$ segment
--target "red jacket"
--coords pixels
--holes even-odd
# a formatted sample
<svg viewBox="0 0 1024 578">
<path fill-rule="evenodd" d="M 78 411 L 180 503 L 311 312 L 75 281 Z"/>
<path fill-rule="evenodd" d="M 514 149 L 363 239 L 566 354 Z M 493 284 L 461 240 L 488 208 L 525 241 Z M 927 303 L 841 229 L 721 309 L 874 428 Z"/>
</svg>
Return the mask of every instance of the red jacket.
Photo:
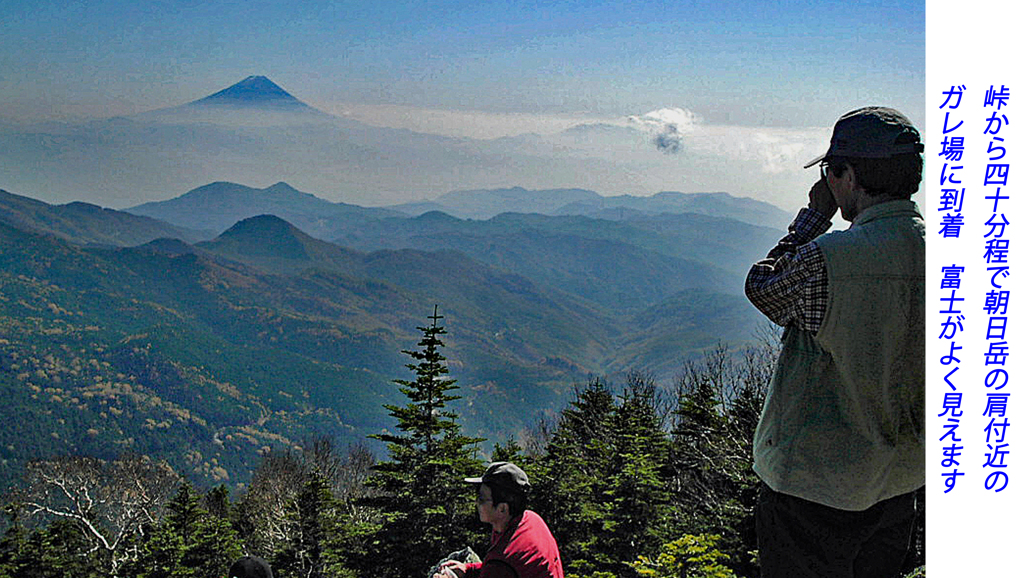
<svg viewBox="0 0 1024 578">
<path fill-rule="evenodd" d="M 491 546 L 481 563 L 467 565 L 467 578 L 564 578 L 558 547 L 544 520 L 537 514 L 528 510 L 520 517 L 512 521 L 503 533 L 492 533 Z"/>
</svg>

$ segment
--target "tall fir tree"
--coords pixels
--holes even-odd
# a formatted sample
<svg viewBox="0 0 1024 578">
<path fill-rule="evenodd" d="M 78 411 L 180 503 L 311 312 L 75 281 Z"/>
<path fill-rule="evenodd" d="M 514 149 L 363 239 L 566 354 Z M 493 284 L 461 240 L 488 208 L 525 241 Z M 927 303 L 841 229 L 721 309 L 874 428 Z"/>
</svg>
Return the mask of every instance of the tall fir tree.
<svg viewBox="0 0 1024 578">
<path fill-rule="evenodd" d="M 584 575 L 594 572 L 599 566 L 595 564 L 604 549 L 601 539 L 609 505 L 609 497 L 605 495 L 614 450 L 611 439 L 611 421 L 615 411 L 615 398 L 605 383 L 595 377 L 584 387 L 575 391 L 574 398 L 561 413 L 544 455 L 530 472 L 534 487 L 531 498 L 534 507 L 544 518 L 552 532 L 558 539 L 560 552 L 567 572 Z"/>
<path fill-rule="evenodd" d="M 222 574 L 242 552 L 240 540 L 227 519 L 209 513 L 201 505 L 202 498 L 187 481 L 181 485 L 178 491 L 168 504 L 165 517 L 143 545 L 142 554 L 137 561 L 126 565 L 126 574 L 146 578 L 199 578 Z"/>
<path fill-rule="evenodd" d="M 381 492 L 366 501 L 380 510 L 384 520 L 373 541 L 374 560 L 367 561 L 365 570 L 379 576 L 405 578 L 421 575 L 447 553 L 462 548 L 474 540 L 472 487 L 463 482 L 464 478 L 479 474 L 483 466 L 475 456 L 477 444 L 485 440 L 464 435 L 456 413 L 450 409 L 450 404 L 461 398 L 452 392 L 457 388 L 455 380 L 448 377 L 449 371 L 441 351 L 445 331 L 435 305 L 430 325 L 418 328 L 422 333 L 418 351 L 402 351 L 415 361 L 405 366 L 416 375 L 413 380 L 394 380 L 409 401 L 405 406 L 385 405 L 391 416 L 397 420 L 397 432 L 369 436 L 387 444 L 389 459 L 376 464 L 368 483 Z"/>
<path fill-rule="evenodd" d="M 70 576 L 88 578 L 99 578 L 109 576 L 109 561 L 104 559 L 106 552 L 94 550 L 82 531 L 80 524 L 72 520 L 59 519 L 51 521 L 48 526 L 34 531 L 24 551 L 26 555 L 23 560 L 24 564 L 20 571 L 11 575 L 16 578 L 65 578 Z"/>
<path fill-rule="evenodd" d="M 641 555 L 653 555 L 662 542 L 668 499 L 665 480 L 669 471 L 669 440 L 664 428 L 665 419 L 660 409 L 658 388 L 650 377 L 640 373 L 632 373 L 611 417 L 611 441 L 613 450 L 610 470 L 604 493 L 609 502 L 607 518 L 604 523 L 602 558 L 604 569 L 620 576 L 627 574 L 623 563 L 634 560 Z"/>
<path fill-rule="evenodd" d="M 675 533 L 680 534 L 695 534 L 703 532 L 719 532 L 723 522 L 720 502 L 727 496 L 728 479 L 720 469 L 720 462 L 723 458 L 726 422 L 722 414 L 723 400 L 721 395 L 723 384 L 726 351 L 717 350 L 706 354 L 701 364 L 691 362 L 687 364 L 677 383 L 675 421 L 672 433 L 672 461 L 674 472 L 671 489 L 676 505 Z"/>
<path fill-rule="evenodd" d="M 755 511 L 760 484 L 760 480 L 753 470 L 753 440 L 777 353 L 765 347 L 746 349 L 743 364 L 739 369 L 736 391 L 730 402 L 726 411 L 728 441 L 731 448 L 719 467 L 732 482 L 729 502 L 735 505 L 729 524 L 731 531 L 723 531 L 722 550 L 730 554 L 732 567 L 742 576 L 757 575 L 757 565 L 750 553 L 757 549 L 757 537 L 755 523 Z"/>
<path fill-rule="evenodd" d="M 23 575 L 27 572 L 26 547 L 28 539 L 28 532 L 24 527 L 20 518 L 20 508 L 14 503 L 5 506 L 5 514 L 8 519 L 6 530 L 0 540 L 0 578 L 6 578 Z"/>
<path fill-rule="evenodd" d="M 524 453 L 522 447 L 513 437 L 509 436 L 504 443 L 496 443 L 491 455 L 491 462 L 497 462 L 502 461 L 514 463 L 523 467 L 527 459 Z"/>
<path fill-rule="evenodd" d="M 673 439 L 673 498 L 677 515 L 674 525 L 676 535 L 706 533 L 719 535 L 721 550 L 729 555 L 729 565 L 743 575 L 757 571 L 749 553 L 756 549 L 756 535 L 754 527 L 754 509 L 759 481 L 752 469 L 753 436 L 776 355 L 769 346 L 746 350 L 741 359 L 721 344 L 706 353 L 702 362 L 689 364 L 677 387 L 678 401 Z"/>
</svg>

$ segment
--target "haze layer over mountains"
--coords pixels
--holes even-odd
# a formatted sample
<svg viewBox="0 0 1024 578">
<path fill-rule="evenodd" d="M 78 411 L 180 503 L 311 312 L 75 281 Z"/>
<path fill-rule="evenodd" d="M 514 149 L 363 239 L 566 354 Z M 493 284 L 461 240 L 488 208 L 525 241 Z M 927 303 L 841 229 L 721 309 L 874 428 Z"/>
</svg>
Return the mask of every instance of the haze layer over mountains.
<svg viewBox="0 0 1024 578">
<path fill-rule="evenodd" d="M 0 122 L 0 174 L 4 174 L 3 188 L 52 202 L 86 201 L 108 207 L 126 207 L 168 198 L 168 191 L 184 191 L 216 180 L 263 185 L 282 181 L 330 199 L 369 206 L 416 202 L 459 190 L 523 187 L 531 189 L 586 188 L 607 196 L 647 196 L 663 190 L 691 192 L 727 191 L 787 206 L 799 201 L 806 187 L 802 173 L 785 170 L 814 155 L 827 136 L 814 131 L 773 132 L 756 129 L 705 127 L 688 111 L 669 109 L 615 120 L 617 124 L 585 123 L 551 134 L 526 133 L 491 139 L 445 136 L 366 124 L 344 115 L 329 114 L 306 104 L 264 76 L 251 76 L 228 88 L 179 106 L 128 116 L 80 123 L 52 122 L 27 125 Z"/>
</svg>

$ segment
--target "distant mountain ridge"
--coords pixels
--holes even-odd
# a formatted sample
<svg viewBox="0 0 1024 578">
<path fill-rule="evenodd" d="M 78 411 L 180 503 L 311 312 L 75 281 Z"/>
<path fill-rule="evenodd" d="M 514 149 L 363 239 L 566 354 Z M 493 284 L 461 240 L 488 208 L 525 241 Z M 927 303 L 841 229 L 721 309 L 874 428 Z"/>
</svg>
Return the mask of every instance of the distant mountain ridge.
<svg viewBox="0 0 1024 578">
<path fill-rule="evenodd" d="M 317 238 L 331 240 L 342 238 L 363 223 L 407 216 L 420 216 L 435 210 L 460 219 L 489 219 L 503 213 L 536 213 L 551 216 L 589 216 L 600 219 L 617 220 L 668 213 L 675 214 L 689 213 L 726 218 L 754 225 L 785 230 L 789 222 L 789 215 L 770 204 L 744 197 L 737 197 L 724 193 L 695 193 L 663 192 L 647 198 L 628 195 L 605 197 L 586 189 L 561 189 L 529 190 L 521 187 L 451 192 L 435 200 L 378 208 L 330 202 L 311 194 L 301 192 L 283 181 L 262 189 L 227 182 L 216 182 L 196 188 L 176 198 L 127 208 L 127 212 L 151 217 L 194 229 L 219 232 L 246 218 L 263 214 L 277 215 Z"/>
<path fill-rule="evenodd" d="M 188 223 L 191 228 L 219 233 L 234 225 L 237 221 L 264 214 L 275 215 L 320 238 L 328 238 L 335 234 L 335 229 L 344 227 L 355 220 L 367 219 L 372 220 L 402 215 L 398 212 L 385 209 L 361 207 L 344 203 L 332 203 L 308 193 L 300 192 L 283 181 L 262 189 L 228 182 L 215 182 L 192 190 L 178 197 L 164 201 L 153 202 L 124 209 L 129 213 L 151 217 L 172 223 Z"/>
<path fill-rule="evenodd" d="M 579 296 L 616 311 L 636 311 L 686 288 L 742 295 L 743 276 L 751 263 L 762 257 L 783 232 L 730 219 L 689 213 L 644 215 L 618 222 L 585 216 L 550 216 L 538 214 L 505 213 L 487 220 L 461 220 L 436 210 L 411 219 L 388 219 L 347 231 L 333 243 L 364 251 L 387 248 L 447 249 L 461 251 L 477 260 L 516 273 Z"/>
<path fill-rule="evenodd" d="M 583 199 L 561 207 L 556 214 L 569 215 L 580 214 L 613 218 L 616 210 L 624 209 L 647 214 L 691 212 L 711 216 L 729 218 L 752 224 L 785 230 L 791 220 L 791 215 L 768 203 L 745 197 L 736 197 L 725 192 L 707 193 L 687 193 L 664 191 L 647 197 L 624 195 L 591 199 Z"/>
<path fill-rule="evenodd" d="M 485 220 L 468 220 L 435 210 L 412 218 L 395 210 L 331 203 L 281 182 L 262 190 L 223 181 L 200 187 L 174 199 L 135 207 L 128 211 L 203 230 L 221 231 L 240 226 L 256 216 L 274 215 L 316 239 L 362 251 L 414 249 L 459 251 L 475 259 L 590 299 L 604 307 L 634 310 L 688 288 L 740 294 L 745 270 L 782 233 L 764 225 L 773 215 L 771 205 L 723 194 L 689 195 L 665 192 L 651 199 L 626 196 L 609 198 L 581 189 L 531 191 L 523 188 L 455 192 L 446 198 L 466 202 L 476 214 L 503 213 Z M 226 247 L 234 242 L 229 234 L 216 241 L 236 257 L 243 253 L 251 257 L 262 251 L 257 245 L 233 253 Z M 337 259 L 305 241 L 303 249 L 331 262 Z M 294 260 L 273 265 L 292 271 L 302 261 Z M 261 265 L 269 266 L 274 260 L 270 255 Z M 577 214 L 567 208 L 578 207 Z"/>
<path fill-rule="evenodd" d="M 87 249 L 0 223 L 0 283 L 7 299 L 0 300 L 0 325 L 10 330 L 0 342 L 0 360 L 24 359 L 19 366 L 0 365 L 0 393 L 17 400 L 22 423 L 0 435 L 2 457 L 39 457 L 30 446 L 9 450 L 9 443 L 27 431 L 44 431 L 45 445 L 61 453 L 86 450 L 108 455 L 125 442 L 179 463 L 192 448 L 217 459 L 235 476 L 252 470 L 262 443 L 281 444 L 318 431 L 352 443 L 385 426 L 383 403 L 397 395 L 388 379 L 404 375 L 400 351 L 416 342 L 415 328 L 433 304 L 442 304 L 448 327 L 459 329 L 447 339 L 450 364 L 474 403 L 464 417 L 477 433 L 522 427 L 532 414 L 525 410 L 520 423 L 502 419 L 501 427 L 485 416 L 509 406 L 548 408 L 556 404 L 575 380 L 583 379 L 605 347 L 611 319 L 565 295 L 452 252 L 388 251 L 360 254 L 313 239 L 276 217 L 255 217 L 190 252 L 183 243 L 161 240 L 128 249 Z M 115 426 L 97 426 L 107 444 L 97 446 L 77 423 L 101 423 L 106 402 L 118 411 Z M 179 415 L 190 425 L 161 435 L 150 426 L 170 416 Z M 266 442 L 217 445 L 218 436 L 238 430 Z M 32 386 L 62 375 L 50 397 L 34 401 Z M 26 384 L 20 370 L 35 364 L 55 363 Z M 76 372 L 82 357 L 96 360 L 97 372 Z M 105 381 L 121 379 L 129 386 L 111 386 Z M 9 424 L 13 414 L 0 409 L 0 416 Z M 64 402 L 86 392 L 83 403 Z M 96 388 L 106 397 L 92 398 Z"/>
<path fill-rule="evenodd" d="M 650 196 L 623 195 L 607 197 L 590 190 L 574 189 L 529 190 L 521 187 L 456 191 L 441 196 L 434 200 L 396 205 L 389 208 L 412 215 L 417 215 L 433 210 L 445 212 L 460 218 L 487 219 L 504 212 L 535 213 L 550 215 L 583 215 L 618 220 L 636 214 L 683 213 L 687 212 L 729 218 L 756 225 L 785 229 L 791 216 L 771 204 L 745 197 L 736 197 L 724 192 L 702 193 L 661 192 Z"/>
<path fill-rule="evenodd" d="M 578 202 L 595 202 L 603 198 L 598 193 L 589 190 L 577 189 L 529 190 L 522 187 L 511 188 L 455 191 L 443 195 L 434 201 L 439 210 L 461 218 L 486 219 L 505 212 L 555 214 L 561 207 Z"/>
<path fill-rule="evenodd" d="M 184 227 L 175 226 L 164 221 L 144 216 L 138 216 L 81 202 L 74 202 L 63 205 L 52 205 L 32 198 L 14 194 L 0 189 L 0 221 L 21 229 L 49 234 L 81 244 L 94 244 L 120 246 L 138 245 L 163 237 L 175 237 L 192 243 L 205 237 L 205 233 Z"/>
</svg>

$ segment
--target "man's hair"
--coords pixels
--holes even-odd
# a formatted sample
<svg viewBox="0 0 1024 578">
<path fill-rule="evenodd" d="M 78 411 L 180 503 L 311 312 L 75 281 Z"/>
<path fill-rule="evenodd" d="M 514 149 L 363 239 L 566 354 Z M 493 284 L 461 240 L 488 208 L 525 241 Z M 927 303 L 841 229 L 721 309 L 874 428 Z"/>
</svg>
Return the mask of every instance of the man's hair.
<svg viewBox="0 0 1024 578">
<path fill-rule="evenodd" d="M 508 505 L 511 518 L 515 518 L 522 514 L 526 508 L 526 493 L 510 488 L 501 487 L 494 484 L 486 484 L 491 490 L 492 504 L 495 508 L 501 503 L 506 503 Z"/>
<path fill-rule="evenodd" d="M 884 158 L 870 158 L 835 156 L 828 159 L 829 167 L 837 176 L 841 176 L 848 165 L 854 169 L 857 183 L 870 196 L 890 196 L 895 198 L 908 199 L 918 191 L 922 177 L 923 161 L 920 153 L 907 153 Z"/>
</svg>

